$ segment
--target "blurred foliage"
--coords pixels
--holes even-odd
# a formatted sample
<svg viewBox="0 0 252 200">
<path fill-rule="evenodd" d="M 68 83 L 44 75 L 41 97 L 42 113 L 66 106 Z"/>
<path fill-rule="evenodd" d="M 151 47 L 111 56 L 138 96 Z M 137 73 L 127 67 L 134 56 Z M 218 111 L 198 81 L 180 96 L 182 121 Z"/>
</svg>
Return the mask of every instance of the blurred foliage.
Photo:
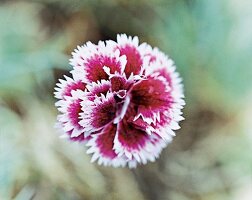
<svg viewBox="0 0 252 200">
<path fill-rule="evenodd" d="M 49 38 L 45 38 L 45 34 L 42 27 L 39 27 L 37 12 L 41 8 L 37 5 L 24 4 L 20 3 L 16 4 L 12 3 L 0 7 L 0 22 L 1 26 L 0 37 L 0 58 L 1 56 L 0 65 L 1 72 L 0 77 L 0 93 L 10 93 L 14 94 L 18 92 L 28 92 L 34 89 L 34 85 L 40 84 L 41 81 L 47 82 L 53 80 L 53 76 L 50 70 L 54 67 L 63 67 L 67 61 L 66 57 L 62 52 L 64 45 L 62 45 L 62 37 Z M 51 78 L 47 77 L 51 76 Z"/>
<path fill-rule="evenodd" d="M 75 0 L 52 0 L 20 1 L 0 1 L 0 164 L 0 200 L 55 199 L 79 200 L 83 199 L 154 200 L 158 199 L 183 200 L 250 200 L 252 196 L 252 130 L 251 126 L 252 74 L 251 58 L 252 46 L 252 2 L 245 0 L 212 0 L 150 0 L 133 1 L 117 0 L 106 1 L 102 0 L 87 1 Z M 173 142 L 163 152 L 157 161 L 133 170 L 107 168 L 92 164 L 82 145 L 59 139 L 54 126 L 56 111 L 54 107 L 53 90 L 56 81 L 69 70 L 68 59 L 73 49 L 89 40 L 93 42 L 106 39 L 115 39 L 117 33 L 125 33 L 132 35 L 138 35 L 140 39 L 160 48 L 174 59 L 184 80 L 187 105 L 184 110 L 186 120 L 181 124 L 182 128 Z"/>
</svg>

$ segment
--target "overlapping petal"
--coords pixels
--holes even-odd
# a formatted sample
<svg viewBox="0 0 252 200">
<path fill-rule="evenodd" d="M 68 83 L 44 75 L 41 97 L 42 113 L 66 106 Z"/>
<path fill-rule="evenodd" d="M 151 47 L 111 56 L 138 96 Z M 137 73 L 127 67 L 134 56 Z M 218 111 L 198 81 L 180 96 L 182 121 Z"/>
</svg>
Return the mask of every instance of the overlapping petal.
<svg viewBox="0 0 252 200">
<path fill-rule="evenodd" d="M 72 96 L 67 96 L 57 102 L 56 105 L 61 113 L 58 117 L 58 126 L 60 126 L 66 134 L 68 136 L 73 140 L 82 141 L 86 140 L 86 138 L 84 135 L 84 131 L 83 127 L 79 124 L 80 120 L 80 113 L 82 112 L 81 107 L 81 102 L 83 98 L 83 94 L 85 94 L 80 90 L 72 90 L 71 95 Z"/>
<path fill-rule="evenodd" d="M 106 166 L 110 166 L 111 165 L 115 167 L 124 166 L 126 165 L 127 161 L 123 156 L 120 156 L 115 152 L 113 148 L 114 144 L 114 139 L 116 134 L 117 128 L 115 124 L 111 123 L 110 123 L 104 127 L 100 132 L 92 135 L 91 137 L 92 137 L 87 144 L 88 148 L 87 153 L 91 153 L 92 157 L 91 162 L 98 160 L 98 164 L 102 164 Z"/>
<path fill-rule="evenodd" d="M 86 87 L 86 84 L 80 80 L 73 80 L 72 78 L 65 76 L 64 75 L 65 80 L 61 79 L 59 79 L 59 83 L 55 84 L 58 86 L 54 88 L 56 91 L 54 93 L 56 98 L 59 99 L 64 99 L 68 96 L 72 96 L 71 92 L 79 89 L 80 90 L 84 91 Z"/>
<path fill-rule="evenodd" d="M 106 96 L 102 94 L 101 93 L 101 97 L 96 96 L 94 100 L 92 101 L 85 99 L 85 100 L 81 102 L 83 111 L 81 115 L 82 120 L 81 120 L 80 124 L 84 127 L 85 134 L 89 135 L 89 134 L 93 132 L 101 129 L 109 123 L 113 121 L 116 116 L 116 105 L 114 97 L 115 96 L 111 93 L 107 93 Z"/>
<path fill-rule="evenodd" d="M 109 43 L 111 48 L 117 51 L 118 49 L 119 51 L 121 56 L 126 56 L 127 60 L 126 66 L 125 67 L 124 72 L 128 78 L 131 74 L 137 75 L 141 75 L 142 71 L 142 67 L 144 62 L 144 58 L 141 54 L 139 47 L 139 41 L 137 36 L 136 38 L 136 36 L 132 38 L 130 35 L 128 38 L 126 34 L 120 34 L 122 35 L 117 35 L 117 43 L 113 42 L 107 42 Z"/>
<path fill-rule="evenodd" d="M 160 116 L 160 112 L 162 112 L 170 108 L 172 103 L 173 103 L 173 99 L 171 95 L 171 89 L 164 78 L 160 76 L 158 77 L 154 77 L 150 76 L 143 80 L 142 80 L 135 84 L 132 89 L 131 94 L 132 103 L 133 103 L 138 106 L 137 107 L 137 114 L 134 119 L 137 119 L 141 116 L 143 120 L 149 124 L 153 123 L 156 124 L 156 120 L 159 120 Z"/>
<path fill-rule="evenodd" d="M 71 58 L 70 63 L 75 69 L 72 71 L 74 78 L 83 80 L 86 83 L 90 83 L 99 81 L 104 80 L 108 80 L 108 74 L 104 71 L 104 67 L 109 68 L 111 73 L 116 73 L 114 72 L 123 73 L 126 63 L 126 57 L 120 54 L 120 50 L 113 51 L 107 48 L 103 42 L 99 42 L 99 44 L 95 45 L 88 43 L 85 45 L 76 49 L 72 59 Z"/>
</svg>

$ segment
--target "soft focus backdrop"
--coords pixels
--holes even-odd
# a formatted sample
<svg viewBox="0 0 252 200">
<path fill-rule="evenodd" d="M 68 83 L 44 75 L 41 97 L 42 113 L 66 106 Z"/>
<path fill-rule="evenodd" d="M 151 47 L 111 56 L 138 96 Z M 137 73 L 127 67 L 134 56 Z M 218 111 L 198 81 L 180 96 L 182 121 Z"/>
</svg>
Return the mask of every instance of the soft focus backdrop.
<svg viewBox="0 0 252 200">
<path fill-rule="evenodd" d="M 1 0 L 0 5 L 0 200 L 14 199 L 19 200 L 33 199 L 38 200 L 156 200 L 252 200 L 252 46 L 252 0 L 143 0 L 137 1 L 115 0 L 108 1 L 102 0 L 45 0 L 27 1 Z M 154 163 L 150 163 L 132 170 L 120 168 L 116 169 L 103 167 L 90 163 L 90 157 L 86 154 L 83 145 L 60 139 L 54 127 L 57 113 L 54 106 L 55 100 L 53 94 L 55 82 L 71 69 L 68 61 L 74 48 L 90 40 L 95 43 L 100 40 L 116 39 L 116 33 L 125 33 L 139 36 L 141 42 L 146 42 L 158 47 L 173 58 L 183 79 L 187 104 L 184 110 L 185 121 L 181 123 L 181 127 L 173 141 L 162 153 L 160 158 Z"/>
</svg>

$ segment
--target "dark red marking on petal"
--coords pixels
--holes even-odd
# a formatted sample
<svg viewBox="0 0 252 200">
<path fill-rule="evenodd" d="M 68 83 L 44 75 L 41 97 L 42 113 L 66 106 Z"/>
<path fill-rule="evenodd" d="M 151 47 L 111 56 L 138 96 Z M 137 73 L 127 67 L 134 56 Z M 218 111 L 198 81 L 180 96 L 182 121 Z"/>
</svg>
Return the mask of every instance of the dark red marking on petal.
<svg viewBox="0 0 252 200">
<path fill-rule="evenodd" d="M 82 112 L 80 103 L 81 101 L 82 100 L 78 99 L 74 101 L 69 105 L 67 110 L 68 116 L 72 125 L 77 128 L 81 129 L 82 128 L 79 123 L 80 120 L 79 117 L 80 112 Z"/>
<path fill-rule="evenodd" d="M 134 150 L 138 150 L 142 148 L 148 140 L 149 139 L 148 134 L 144 131 L 135 126 L 132 122 L 132 116 L 135 116 L 136 112 L 136 109 L 134 105 L 132 104 L 130 104 L 125 115 L 125 116 L 121 122 L 119 122 L 118 129 L 118 139 L 121 145 L 127 149 L 129 151 Z"/>
<path fill-rule="evenodd" d="M 105 83 L 101 85 L 97 85 L 93 86 L 89 94 L 88 95 L 88 99 L 92 101 L 95 99 L 95 96 L 101 97 L 102 93 L 104 95 L 106 95 L 109 90 L 110 92 L 111 86 L 111 84 L 109 83 Z"/>
<path fill-rule="evenodd" d="M 96 143 L 99 150 L 102 155 L 103 156 L 112 159 L 116 157 L 117 156 L 113 149 L 114 144 L 114 140 L 116 132 L 117 127 L 115 126 L 117 125 L 110 123 L 112 124 L 107 125 L 102 131 L 101 134 L 97 135 Z"/>
<path fill-rule="evenodd" d="M 166 126 L 171 122 L 172 118 L 171 116 L 168 116 L 161 112 L 160 115 L 160 121 L 157 122 L 156 125 L 152 125 L 154 129 L 158 130 L 158 129 Z"/>
<path fill-rule="evenodd" d="M 132 72 L 135 75 L 139 74 L 141 70 L 141 67 L 143 63 L 143 61 L 139 52 L 136 48 L 137 47 L 132 46 L 128 44 L 124 45 L 126 46 L 119 47 L 120 53 L 120 55 L 125 55 L 127 58 L 127 63 L 125 69 L 125 73 L 127 77 L 128 78 Z"/>
<path fill-rule="evenodd" d="M 164 82 L 158 79 L 150 78 L 146 80 L 143 80 L 137 84 L 133 86 L 131 93 L 132 97 L 132 99 L 131 99 L 134 104 L 139 105 L 139 109 L 143 111 L 144 109 L 148 109 L 145 111 L 152 110 L 158 110 L 162 111 L 162 109 L 171 107 L 172 99 L 170 92 L 167 92 L 167 87 L 164 83 Z"/>
<path fill-rule="evenodd" d="M 91 123 L 93 127 L 98 128 L 100 128 L 104 126 L 110 122 L 115 118 L 116 114 L 116 103 L 114 99 L 115 98 L 111 98 L 107 101 L 103 102 L 103 103 L 96 106 L 93 110 L 91 115 L 92 121 Z"/>
<path fill-rule="evenodd" d="M 118 139 L 122 146 L 126 148 L 129 151 L 134 150 L 138 150 L 145 145 L 146 141 L 148 140 L 148 136 L 146 132 L 139 129 L 136 129 L 132 124 L 127 122 L 124 120 L 123 120 L 119 123 L 118 130 Z"/>
<path fill-rule="evenodd" d="M 127 81 L 124 77 L 120 76 L 114 76 L 110 79 L 111 85 L 111 87 L 113 92 L 116 91 L 127 89 L 129 88 L 127 88 L 128 86 Z"/>
<path fill-rule="evenodd" d="M 149 123 L 148 125 L 145 121 L 144 122 L 142 118 L 138 118 L 137 120 L 134 120 L 134 117 L 132 116 L 126 121 L 134 127 L 135 128 L 143 131 L 147 131 L 145 130 L 149 127 Z"/>
<path fill-rule="evenodd" d="M 67 84 L 67 85 L 63 90 L 62 94 L 63 98 L 67 96 L 72 96 L 71 93 L 72 91 L 80 89 L 78 90 L 80 90 L 84 91 L 86 86 L 86 84 L 79 80 L 79 81 L 74 82 L 70 83 Z"/>
<path fill-rule="evenodd" d="M 125 90 L 121 90 L 116 93 L 118 97 L 122 99 L 126 97 L 127 91 Z"/>
<path fill-rule="evenodd" d="M 104 66 L 109 67 L 111 73 L 120 72 L 121 70 L 121 65 L 120 61 L 116 58 L 115 57 L 111 57 L 104 55 L 100 55 L 96 54 L 90 58 L 87 59 L 84 64 L 86 69 L 87 77 L 88 81 L 92 82 L 96 82 L 103 79 L 108 80 L 108 78 L 109 78 L 107 74 L 103 69 Z"/>
</svg>

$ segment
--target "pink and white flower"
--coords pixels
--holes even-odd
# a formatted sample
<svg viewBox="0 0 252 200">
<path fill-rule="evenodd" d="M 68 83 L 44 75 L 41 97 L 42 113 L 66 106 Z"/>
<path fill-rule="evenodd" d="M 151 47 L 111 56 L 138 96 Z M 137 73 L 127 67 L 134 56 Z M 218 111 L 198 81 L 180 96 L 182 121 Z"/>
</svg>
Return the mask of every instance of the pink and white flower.
<svg viewBox="0 0 252 200">
<path fill-rule="evenodd" d="M 117 42 L 109 40 L 104 42 L 100 42 L 96 45 L 89 42 L 82 46 L 78 46 L 71 56 L 70 63 L 73 67 L 71 78 L 65 76 L 65 80 L 60 80 L 55 89 L 55 97 L 59 99 L 56 105 L 60 113 L 58 116 L 57 125 L 71 141 L 76 141 L 83 142 L 87 147 L 87 153 L 92 154 L 92 162 L 97 160 L 98 164 L 117 167 L 121 166 L 136 167 L 138 163 L 146 164 L 149 161 L 154 161 L 175 135 L 174 131 L 180 128 L 178 122 L 184 119 L 181 110 L 185 104 L 184 100 L 183 89 L 179 75 L 175 70 L 176 68 L 172 60 L 156 48 L 153 48 L 145 43 L 139 44 L 138 38 L 122 34 L 117 36 Z"/>
</svg>

